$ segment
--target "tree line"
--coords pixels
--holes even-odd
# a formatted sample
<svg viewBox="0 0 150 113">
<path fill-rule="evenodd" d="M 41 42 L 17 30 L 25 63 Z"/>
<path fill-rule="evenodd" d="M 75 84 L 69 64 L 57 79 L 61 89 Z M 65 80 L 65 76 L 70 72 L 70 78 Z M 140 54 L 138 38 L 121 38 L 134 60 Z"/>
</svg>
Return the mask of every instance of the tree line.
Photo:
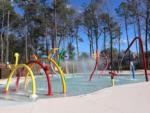
<svg viewBox="0 0 150 113">
<path fill-rule="evenodd" d="M 117 8 L 116 6 L 115 13 L 118 15 L 116 16 L 110 13 L 113 11 L 108 11 L 106 7 L 109 0 L 91 0 L 90 3 L 86 3 L 82 4 L 82 11 L 77 10 L 76 8 L 72 7 L 69 0 L 54 0 L 51 2 L 48 0 L 1 0 L 0 3 L 0 54 L 0 63 L 14 62 L 14 58 L 13 56 L 15 52 L 20 52 L 21 62 L 27 62 L 32 54 L 48 54 L 49 49 L 56 47 L 66 49 L 71 55 L 74 51 L 79 59 L 80 55 L 80 43 L 87 39 L 89 46 L 89 51 L 91 58 L 94 53 L 96 49 L 100 49 L 100 42 L 103 46 L 103 50 L 107 50 L 111 62 L 111 66 L 113 66 L 117 55 L 118 61 L 122 54 L 122 44 L 121 40 L 126 39 L 128 47 L 133 37 L 130 36 L 131 31 L 134 35 L 134 37 L 139 36 L 143 38 L 145 49 L 146 57 L 148 61 L 148 48 L 150 37 L 150 0 L 123 0 Z M 141 56 L 140 47 L 138 42 L 136 42 L 136 52 L 140 63 Z M 128 63 L 131 61 L 133 52 L 130 50 L 128 54 L 129 58 Z M 81 31 L 86 35 L 86 39 L 81 35 Z M 125 33 L 125 35 L 121 34 Z"/>
</svg>

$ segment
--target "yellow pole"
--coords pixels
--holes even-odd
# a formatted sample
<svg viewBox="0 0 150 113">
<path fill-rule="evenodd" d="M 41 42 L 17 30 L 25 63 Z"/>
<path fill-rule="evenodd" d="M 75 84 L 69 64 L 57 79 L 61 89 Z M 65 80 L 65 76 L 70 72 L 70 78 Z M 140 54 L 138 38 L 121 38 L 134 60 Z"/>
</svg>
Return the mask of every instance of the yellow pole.
<svg viewBox="0 0 150 113">
<path fill-rule="evenodd" d="M 25 90 L 28 86 L 29 81 L 28 78 L 30 74 L 28 71 L 26 75 L 25 75 L 24 88 Z M 37 64 L 35 64 L 28 65 L 30 68 L 32 71 L 32 68 Z"/>
<path fill-rule="evenodd" d="M 25 75 L 24 88 L 25 90 L 28 86 L 28 82 L 29 83 L 28 77 L 30 74 L 28 71 L 26 75 Z M 32 69 L 35 64 L 31 64 L 31 66 L 27 65 L 30 67 L 31 71 Z"/>
<path fill-rule="evenodd" d="M 66 84 L 63 71 L 61 69 L 54 59 L 51 58 L 51 54 L 48 55 L 48 60 L 53 63 L 58 70 L 58 72 L 59 72 L 62 83 L 63 89 L 63 93 L 66 94 Z"/>
<path fill-rule="evenodd" d="M 55 53 L 58 49 L 59 48 L 54 48 L 49 52 L 48 57 L 52 57 L 50 56 Z"/>
<path fill-rule="evenodd" d="M 112 79 L 112 86 L 115 86 L 115 81 L 116 80 Z"/>
<path fill-rule="evenodd" d="M 18 64 L 19 58 L 19 53 L 15 53 L 15 55 L 14 55 L 16 59 L 15 62 L 15 66 L 19 65 Z"/>
<path fill-rule="evenodd" d="M 65 95 L 66 91 L 66 84 L 63 71 L 61 69 L 55 61 L 55 60 L 52 59 L 52 58 L 48 59 L 55 65 L 58 70 L 58 71 L 60 74 L 61 79 L 63 88 L 63 92 Z"/>
</svg>

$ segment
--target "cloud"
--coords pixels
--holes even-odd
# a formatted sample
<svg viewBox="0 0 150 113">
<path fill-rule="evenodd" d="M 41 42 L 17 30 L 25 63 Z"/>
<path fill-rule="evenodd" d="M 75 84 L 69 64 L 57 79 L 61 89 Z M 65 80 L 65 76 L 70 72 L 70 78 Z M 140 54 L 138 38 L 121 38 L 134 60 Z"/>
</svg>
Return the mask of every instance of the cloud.
<svg viewBox="0 0 150 113">
<path fill-rule="evenodd" d="M 67 8 L 71 8 L 73 7 L 69 4 L 67 4 L 66 6 Z"/>
<path fill-rule="evenodd" d="M 127 44 L 127 40 L 126 39 L 122 39 L 121 42 L 121 44 Z"/>
</svg>

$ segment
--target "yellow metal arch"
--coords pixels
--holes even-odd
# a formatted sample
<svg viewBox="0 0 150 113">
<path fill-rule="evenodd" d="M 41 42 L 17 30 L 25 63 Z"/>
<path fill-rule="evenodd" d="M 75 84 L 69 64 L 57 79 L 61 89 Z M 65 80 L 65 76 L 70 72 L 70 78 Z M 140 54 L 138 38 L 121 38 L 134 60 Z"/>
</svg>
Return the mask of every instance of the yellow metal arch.
<svg viewBox="0 0 150 113">
<path fill-rule="evenodd" d="M 23 67 L 27 69 L 31 76 L 32 82 L 32 96 L 36 95 L 36 85 L 35 78 L 31 69 L 25 64 L 20 64 L 16 66 L 12 71 L 9 76 L 8 80 L 7 81 L 6 88 L 6 92 L 10 91 L 9 90 L 10 80 L 11 82 L 12 77 L 17 69 L 22 68 L 23 68 Z"/>
<path fill-rule="evenodd" d="M 59 73 L 61 80 L 63 91 L 63 92 L 65 95 L 67 90 L 65 78 L 64 76 L 64 73 L 57 63 L 52 57 L 51 59 L 51 55 L 55 53 L 58 49 L 59 48 L 56 48 L 52 49 L 49 53 L 48 58 L 45 60 L 47 60 L 52 63 L 53 63 L 53 64 L 57 69 Z M 28 78 L 27 80 L 28 76 L 28 73 L 26 76 L 25 85 L 25 89 L 27 87 L 28 83 Z M 38 60 L 38 58 L 35 54 L 33 57 L 34 58 L 37 60 Z M 30 68 L 32 68 L 32 66 L 34 66 L 34 64 L 32 65 L 31 66 Z"/>
<path fill-rule="evenodd" d="M 28 78 L 29 74 L 30 76 L 29 70 L 25 75 L 24 88 L 25 90 L 28 86 L 29 81 Z M 35 64 L 32 64 L 27 66 L 32 70 L 32 68 L 33 68 Z"/>
<path fill-rule="evenodd" d="M 47 60 L 52 63 L 53 63 L 53 64 L 57 69 L 59 73 L 60 76 L 63 89 L 63 93 L 66 94 L 67 89 L 66 84 L 65 77 L 64 79 L 64 74 L 62 70 L 54 59 L 49 56 Z M 28 74 L 26 75 L 25 84 L 25 88 L 26 88 L 28 84 L 28 80 L 27 77 L 28 79 Z M 30 68 L 33 69 L 31 68 L 35 65 L 33 63 L 33 66 L 32 64 Z"/>
<path fill-rule="evenodd" d="M 24 90 L 25 89 L 28 87 L 28 81 L 29 83 L 28 77 L 30 73 L 28 71 L 25 75 Z M 34 54 L 33 53 L 32 57 L 34 60 L 38 60 L 38 56 Z M 32 67 L 33 68 L 35 64 L 31 64 L 27 65 L 31 68 L 32 71 Z"/>
<path fill-rule="evenodd" d="M 58 71 L 60 75 L 61 80 L 63 88 L 63 93 L 66 94 L 66 90 L 67 90 L 66 86 L 66 82 L 64 76 L 64 74 L 62 70 L 57 63 L 53 58 L 52 59 L 50 54 L 48 57 L 48 60 L 53 63 L 58 70 Z"/>
<path fill-rule="evenodd" d="M 17 69 L 22 68 L 28 69 L 27 70 L 29 73 L 31 77 L 32 81 L 32 97 L 36 97 L 36 85 L 35 78 L 32 71 L 30 67 L 25 64 L 18 64 L 19 58 L 19 54 L 17 53 L 15 53 L 15 57 L 16 59 L 14 68 L 13 66 L 12 68 L 9 64 L 9 68 L 11 69 L 11 72 L 8 78 L 5 90 L 6 90 L 7 93 L 9 90 L 10 82 L 12 78 L 12 77 Z"/>
</svg>

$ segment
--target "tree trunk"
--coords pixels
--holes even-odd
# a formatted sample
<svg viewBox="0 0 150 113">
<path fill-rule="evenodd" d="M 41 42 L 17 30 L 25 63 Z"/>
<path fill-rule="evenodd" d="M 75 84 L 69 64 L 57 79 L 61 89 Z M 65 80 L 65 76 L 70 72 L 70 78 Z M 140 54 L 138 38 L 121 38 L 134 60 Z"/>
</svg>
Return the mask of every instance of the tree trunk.
<svg viewBox="0 0 150 113">
<path fill-rule="evenodd" d="M 91 35 L 90 33 L 91 41 L 92 54 L 94 54 L 94 48 L 93 43 L 94 45 L 93 38 L 93 33 L 91 28 Z"/>
<path fill-rule="evenodd" d="M 106 50 L 106 28 L 104 28 L 104 40 L 103 44 L 104 42 L 103 49 Z"/>
<path fill-rule="evenodd" d="M 56 14 L 57 14 L 56 7 L 56 0 L 54 0 L 54 26 L 55 24 L 54 29 L 54 37 L 52 37 L 52 48 L 56 48 L 57 46 L 57 27 Z"/>
<path fill-rule="evenodd" d="M 65 42 L 63 41 L 64 37 L 63 36 L 59 36 L 61 37 L 59 38 L 57 47 L 60 48 L 62 42 L 63 43 Z M 62 49 L 63 48 L 64 49 L 65 48 L 65 44 L 64 43 Z"/>
<path fill-rule="evenodd" d="M 46 53 L 48 56 L 49 51 L 48 46 L 48 39 L 47 28 L 47 24 L 46 26 L 46 30 L 45 35 L 46 41 L 45 39 L 46 49 Z"/>
<path fill-rule="evenodd" d="M 25 61 L 28 62 L 28 27 L 26 17 L 25 18 L 26 28 L 25 41 Z"/>
<path fill-rule="evenodd" d="M 113 60 L 113 43 L 112 34 L 110 30 L 110 44 L 111 54 L 110 52 L 111 56 L 111 70 L 112 72 Z"/>
<path fill-rule="evenodd" d="M 137 16 L 137 22 L 138 30 L 138 34 L 141 38 L 141 31 L 140 18 L 138 14 Z"/>
<path fill-rule="evenodd" d="M 138 32 L 138 36 L 141 37 L 141 31 L 140 18 L 138 10 L 138 6 L 136 1 L 136 9 L 137 13 L 136 17 L 137 23 Z M 138 43 L 139 47 L 139 61 L 140 65 L 142 62 L 141 58 L 142 60 L 141 55 L 142 57 L 141 53 L 141 49 L 140 42 Z"/>
<path fill-rule="evenodd" d="M 79 51 L 78 38 L 78 34 L 77 36 L 78 31 L 77 29 L 76 34 L 76 47 L 78 59 L 79 61 Z"/>
<path fill-rule="evenodd" d="M 98 31 L 98 27 L 97 25 L 95 33 L 96 43 L 96 49 L 98 52 L 99 47 L 98 46 L 99 35 Z"/>
<path fill-rule="evenodd" d="M 138 45 L 138 41 L 136 39 L 136 50 L 138 57 L 139 60 L 139 54 Z M 136 30 L 136 26 L 134 21 L 134 36 L 137 37 Z"/>
<path fill-rule="evenodd" d="M 137 20 L 138 32 L 138 36 L 141 37 L 141 32 L 140 21 L 139 16 L 137 16 Z M 141 56 L 142 57 L 141 53 L 141 49 L 140 42 L 138 43 L 139 47 L 139 62 L 141 65 L 142 67 L 142 61 L 141 58 L 142 60 Z"/>
<path fill-rule="evenodd" d="M 121 35 L 119 33 L 119 37 L 118 50 L 119 48 L 118 52 L 119 50 L 118 57 L 118 71 L 120 71 L 120 66 L 122 67 L 122 64 L 120 65 L 120 58 L 121 48 L 120 44 L 121 46 L 120 42 L 121 44 Z"/>
<path fill-rule="evenodd" d="M 92 57 L 92 48 L 91 41 L 89 45 L 90 49 L 90 57 Z"/>
<path fill-rule="evenodd" d="M 148 29 L 149 21 L 148 23 L 149 17 L 149 4 L 147 2 L 147 9 L 146 14 L 146 18 L 145 25 L 146 23 L 145 36 L 145 46 L 146 54 L 146 58 L 147 62 L 146 63 L 148 68 L 148 59 L 149 61 L 148 56 Z"/>
<path fill-rule="evenodd" d="M 127 40 L 128 48 L 130 43 L 129 41 L 128 30 L 127 18 L 125 16 L 124 20 L 125 18 L 125 28 Z M 129 63 L 128 63 L 129 65 L 131 60 L 130 55 L 130 49 L 129 52 Z"/>
<path fill-rule="evenodd" d="M 9 21 L 10 15 L 10 11 L 8 11 L 7 20 L 7 29 L 6 42 L 6 57 L 5 61 L 6 63 L 9 62 Z"/>
<path fill-rule="evenodd" d="M 110 68 L 112 72 L 113 62 L 113 39 L 112 32 L 110 24 L 110 19 L 108 22 L 108 27 L 110 38 L 110 65 L 111 67 Z"/>
<path fill-rule="evenodd" d="M 111 67 L 110 68 L 112 72 L 113 62 L 113 40 L 111 28 L 109 28 L 110 40 L 110 65 Z"/>
<path fill-rule="evenodd" d="M 3 65 L 3 48 L 4 50 L 3 43 L 3 35 L 2 37 L 3 33 L 1 33 L 1 62 Z"/>
<path fill-rule="evenodd" d="M 89 40 L 89 44 L 90 56 L 92 59 L 92 47 L 91 36 L 90 37 L 91 34 L 89 28 L 88 30 L 87 33 L 88 31 L 87 35 Z"/>
<path fill-rule="evenodd" d="M 3 65 L 4 60 L 3 62 L 4 51 L 3 38 L 3 30 L 1 32 L 1 62 Z M 5 16 L 4 5 L 3 6 L 2 17 L 2 21 L 1 28 L 3 29 L 4 25 L 4 21 L 5 17 L 4 14 Z M 4 0 L 3 0 L 3 4 L 4 3 Z"/>
</svg>

